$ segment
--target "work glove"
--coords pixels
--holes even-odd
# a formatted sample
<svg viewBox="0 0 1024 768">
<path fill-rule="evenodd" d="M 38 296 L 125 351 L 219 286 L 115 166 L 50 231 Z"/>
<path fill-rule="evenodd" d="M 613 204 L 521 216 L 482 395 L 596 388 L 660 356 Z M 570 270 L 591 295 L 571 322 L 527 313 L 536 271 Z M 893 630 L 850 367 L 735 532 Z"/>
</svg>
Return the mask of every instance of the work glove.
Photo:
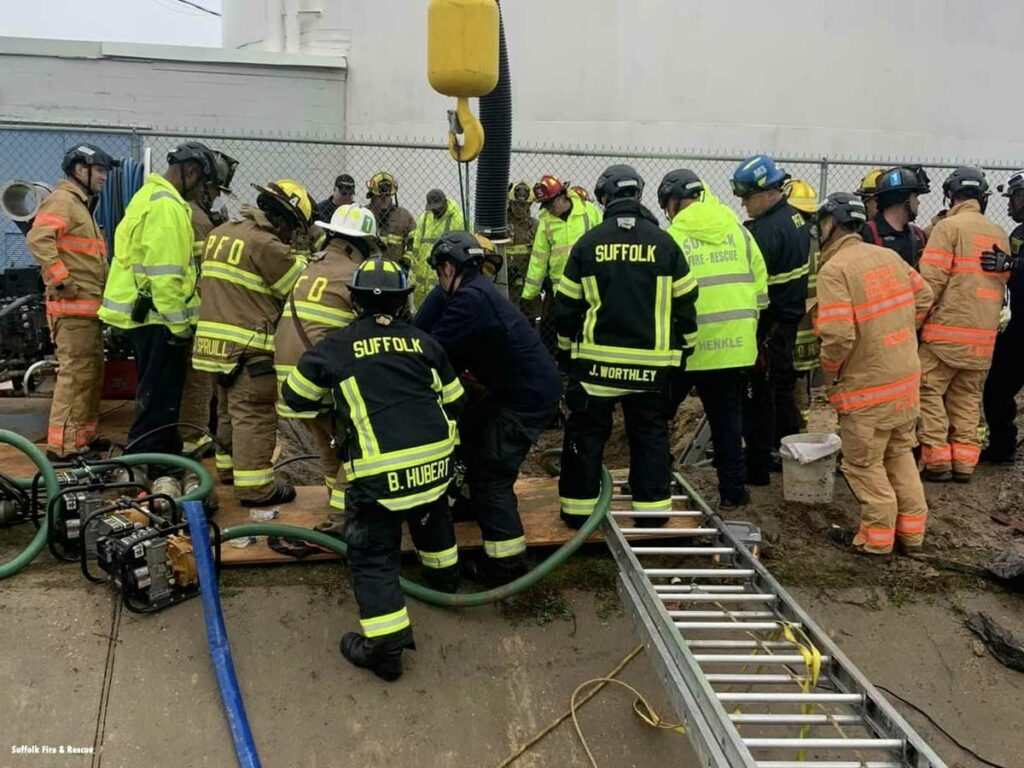
<svg viewBox="0 0 1024 768">
<path fill-rule="evenodd" d="M 57 299 L 62 300 L 71 301 L 77 298 L 79 294 L 79 290 L 76 284 L 69 281 L 65 281 L 53 287 L 53 292 Z"/>
<path fill-rule="evenodd" d="M 1017 263 L 1017 258 L 1005 252 L 996 244 L 994 244 L 991 251 L 986 251 L 982 253 L 980 258 L 982 269 L 987 272 L 1001 273 L 1010 271 L 1016 267 Z"/>
<path fill-rule="evenodd" d="M 530 299 L 522 299 L 520 306 L 521 310 L 531 324 L 535 324 L 536 320 L 540 317 L 542 304 L 540 297 Z"/>
</svg>

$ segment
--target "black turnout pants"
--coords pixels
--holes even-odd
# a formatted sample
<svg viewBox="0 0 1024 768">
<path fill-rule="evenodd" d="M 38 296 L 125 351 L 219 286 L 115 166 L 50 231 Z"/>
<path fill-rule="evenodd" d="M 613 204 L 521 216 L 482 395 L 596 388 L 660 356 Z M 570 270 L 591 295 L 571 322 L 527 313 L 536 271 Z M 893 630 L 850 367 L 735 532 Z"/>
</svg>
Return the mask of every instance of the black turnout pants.
<svg viewBox="0 0 1024 768">
<path fill-rule="evenodd" d="M 983 404 L 985 417 L 989 431 L 989 453 L 998 458 L 1012 458 L 1016 447 L 1018 432 L 1015 422 L 1017 411 L 1015 398 L 1024 386 L 1024 318 L 1015 314 L 1008 327 L 997 337 L 992 364 L 983 390 Z"/>
<path fill-rule="evenodd" d="M 179 421 L 180 407 L 187 369 L 190 364 L 191 341 L 174 336 L 165 325 L 146 325 L 126 331 L 134 349 L 138 376 L 135 417 L 128 435 L 129 443 L 150 431 Z M 182 443 L 178 428 L 167 427 L 143 438 L 131 448 L 130 453 L 164 453 L 177 455 L 181 453 Z"/>
<path fill-rule="evenodd" d="M 800 433 L 800 416 L 795 402 L 794 391 L 796 376 L 793 361 L 797 329 L 797 323 L 780 323 L 769 336 L 766 347 L 767 371 L 751 369 L 744 402 L 743 415 L 747 470 L 750 476 L 766 480 L 771 467 L 771 452 L 779 447 L 782 437 Z"/>
</svg>

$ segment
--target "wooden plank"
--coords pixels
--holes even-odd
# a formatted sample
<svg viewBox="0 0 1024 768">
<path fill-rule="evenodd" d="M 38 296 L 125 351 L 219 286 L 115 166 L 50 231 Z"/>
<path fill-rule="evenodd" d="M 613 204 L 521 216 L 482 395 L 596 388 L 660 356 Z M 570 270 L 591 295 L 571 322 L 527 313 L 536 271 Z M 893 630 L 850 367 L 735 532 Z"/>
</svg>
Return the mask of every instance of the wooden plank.
<svg viewBox="0 0 1024 768">
<path fill-rule="evenodd" d="M 573 536 L 575 532 L 562 523 L 558 515 L 557 478 L 520 478 L 516 485 L 520 514 L 528 544 L 532 546 L 559 546 Z M 328 511 L 326 490 L 318 486 L 297 487 L 297 499 L 292 503 L 279 506 L 279 517 L 272 522 L 310 528 L 325 519 Z M 271 550 L 262 538 L 242 549 L 225 544 L 222 551 L 222 563 L 226 565 L 252 565 L 330 559 L 332 555 L 312 555 L 299 561 Z M 249 510 L 237 504 L 229 487 L 217 487 L 221 508 L 214 519 L 223 528 L 250 522 Z M 483 546 L 478 525 L 474 522 L 460 522 L 455 525 L 458 546 L 462 549 L 474 549 Z M 670 518 L 667 528 L 697 528 L 698 519 L 694 518 Z M 403 552 L 413 552 L 413 545 L 406 531 L 403 535 Z M 590 541 L 599 542 L 604 539 L 601 534 L 595 534 Z M 615 504 L 615 508 L 623 508 L 622 504 Z M 637 540 L 654 537 L 636 537 Z"/>
</svg>

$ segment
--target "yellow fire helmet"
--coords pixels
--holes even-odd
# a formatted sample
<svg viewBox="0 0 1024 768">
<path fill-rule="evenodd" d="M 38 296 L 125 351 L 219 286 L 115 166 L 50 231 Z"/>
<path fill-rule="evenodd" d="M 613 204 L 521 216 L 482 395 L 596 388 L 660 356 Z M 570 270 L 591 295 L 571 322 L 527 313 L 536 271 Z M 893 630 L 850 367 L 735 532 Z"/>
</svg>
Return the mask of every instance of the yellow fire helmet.
<svg viewBox="0 0 1024 768">
<path fill-rule="evenodd" d="M 381 171 L 374 174 L 366 183 L 368 191 L 366 197 L 388 196 L 392 196 L 396 195 L 398 188 L 397 182 L 394 176 L 390 173 L 386 171 Z"/>
<path fill-rule="evenodd" d="M 529 182 L 524 180 L 519 180 L 509 185 L 507 199 L 509 203 L 513 202 L 532 203 L 534 199 L 533 189 Z"/>
<path fill-rule="evenodd" d="M 312 224 L 313 212 L 313 205 L 311 197 L 305 187 L 296 181 L 288 179 L 281 179 L 264 186 L 253 184 L 254 188 L 259 192 L 257 199 L 257 206 L 266 213 L 265 205 L 275 202 L 298 219 L 302 225 L 307 227 Z"/>
<path fill-rule="evenodd" d="M 790 205 L 804 213 L 811 214 L 817 213 L 818 205 L 817 195 L 814 189 L 808 182 L 798 179 L 794 179 L 786 183 L 785 189 Z"/>
<path fill-rule="evenodd" d="M 884 173 L 885 169 L 881 168 L 875 168 L 865 174 L 856 193 L 859 196 L 864 199 L 874 196 L 877 192 L 877 186 L 879 177 Z"/>
<path fill-rule="evenodd" d="M 373 237 L 377 236 L 377 226 L 376 219 L 372 212 L 367 208 L 352 204 L 343 205 L 336 209 L 329 222 L 319 221 L 315 222 L 317 226 L 325 230 L 349 237 L 360 238 Z"/>
</svg>

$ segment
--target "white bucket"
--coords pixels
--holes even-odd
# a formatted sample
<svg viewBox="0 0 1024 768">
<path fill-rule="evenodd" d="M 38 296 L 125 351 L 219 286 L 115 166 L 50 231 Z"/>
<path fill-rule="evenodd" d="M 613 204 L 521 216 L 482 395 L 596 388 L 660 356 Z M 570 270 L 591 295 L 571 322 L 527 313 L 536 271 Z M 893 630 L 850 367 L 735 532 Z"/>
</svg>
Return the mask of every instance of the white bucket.
<svg viewBox="0 0 1024 768">
<path fill-rule="evenodd" d="M 830 503 L 833 497 L 836 469 L 836 459 L 842 441 L 835 433 L 806 433 L 783 437 L 780 453 L 783 465 L 783 488 L 785 501 L 805 503 Z"/>
</svg>

